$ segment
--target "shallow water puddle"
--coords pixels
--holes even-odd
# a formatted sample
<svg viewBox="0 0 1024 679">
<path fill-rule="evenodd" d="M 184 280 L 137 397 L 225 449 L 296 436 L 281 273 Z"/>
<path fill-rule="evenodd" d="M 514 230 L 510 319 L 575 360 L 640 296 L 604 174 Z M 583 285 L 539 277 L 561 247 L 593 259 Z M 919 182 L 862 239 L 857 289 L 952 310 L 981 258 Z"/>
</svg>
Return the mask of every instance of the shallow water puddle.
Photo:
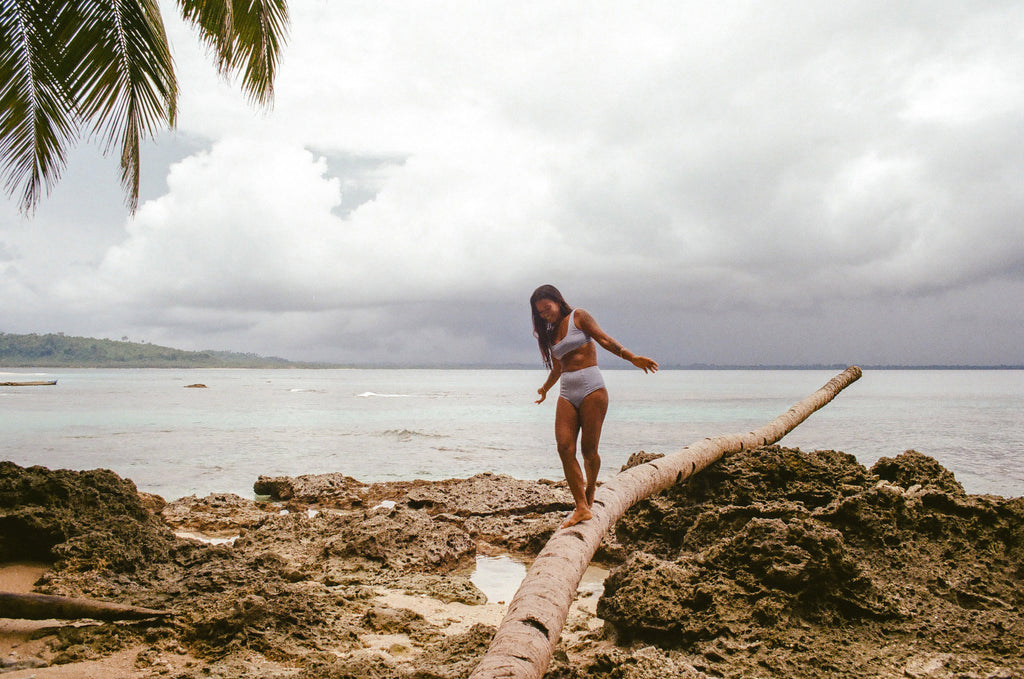
<svg viewBox="0 0 1024 679">
<path fill-rule="evenodd" d="M 477 555 L 475 569 L 470 576 L 471 582 L 485 594 L 489 603 L 508 603 L 520 585 L 527 571 L 526 564 L 507 555 L 493 556 L 487 556 Z"/>
<path fill-rule="evenodd" d="M 518 589 L 528 569 L 528 563 L 514 558 L 508 555 L 488 556 L 476 556 L 475 570 L 469 575 L 471 582 L 486 595 L 489 603 L 508 604 Z M 592 565 L 587 568 L 576 591 L 588 595 L 600 595 L 604 588 L 604 580 L 608 573 L 605 569 Z"/>
</svg>

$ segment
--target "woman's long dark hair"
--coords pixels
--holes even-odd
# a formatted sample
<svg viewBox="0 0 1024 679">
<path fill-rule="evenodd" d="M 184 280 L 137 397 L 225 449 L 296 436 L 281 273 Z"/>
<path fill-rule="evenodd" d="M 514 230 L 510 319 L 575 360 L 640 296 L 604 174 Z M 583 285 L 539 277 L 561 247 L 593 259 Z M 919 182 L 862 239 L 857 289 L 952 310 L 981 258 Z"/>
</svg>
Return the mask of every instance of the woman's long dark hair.
<svg viewBox="0 0 1024 679">
<path fill-rule="evenodd" d="M 535 306 L 538 301 L 546 299 L 555 302 L 558 306 L 563 317 L 569 315 L 572 310 L 558 289 L 551 285 L 542 285 L 535 290 L 531 296 L 530 305 L 535 337 L 537 338 L 544 365 L 550 370 L 552 366 L 551 348 L 554 343 L 553 339 L 557 326 L 550 326 L 539 314 Z"/>
</svg>

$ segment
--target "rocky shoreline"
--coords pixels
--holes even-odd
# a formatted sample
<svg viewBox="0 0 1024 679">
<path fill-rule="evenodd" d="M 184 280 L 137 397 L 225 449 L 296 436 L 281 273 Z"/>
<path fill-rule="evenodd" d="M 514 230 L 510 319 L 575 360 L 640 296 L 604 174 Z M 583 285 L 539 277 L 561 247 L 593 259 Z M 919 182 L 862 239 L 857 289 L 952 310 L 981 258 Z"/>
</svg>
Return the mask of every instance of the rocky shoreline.
<svg viewBox="0 0 1024 679">
<path fill-rule="evenodd" d="M 478 556 L 507 554 L 528 563 L 573 505 L 564 483 L 484 474 L 465 479 L 367 484 L 339 474 L 259 479 L 253 488 L 263 502 L 224 493 L 166 503 L 106 470 L 76 472 L 0 463 L 0 560 L 46 563 L 32 591 L 117 602 L 170 611 L 169 619 L 128 623 L 70 624 L 50 621 L 4 645 L 1 669 L 12 677 L 81 677 L 88 663 L 121 662 L 119 676 L 143 677 L 465 678 L 484 652 L 504 611 L 504 601 L 489 601 L 469 577 Z M 553 679 L 641 679 L 649 677 L 1024 677 L 1024 499 L 967 495 L 950 472 L 913 450 L 865 469 L 847 454 L 768 447 L 731 456 L 691 480 L 634 506 L 603 541 L 595 559 L 610 570 L 601 595 L 580 591 L 547 676 Z M 638 453 L 631 465 L 654 457 Z"/>
</svg>

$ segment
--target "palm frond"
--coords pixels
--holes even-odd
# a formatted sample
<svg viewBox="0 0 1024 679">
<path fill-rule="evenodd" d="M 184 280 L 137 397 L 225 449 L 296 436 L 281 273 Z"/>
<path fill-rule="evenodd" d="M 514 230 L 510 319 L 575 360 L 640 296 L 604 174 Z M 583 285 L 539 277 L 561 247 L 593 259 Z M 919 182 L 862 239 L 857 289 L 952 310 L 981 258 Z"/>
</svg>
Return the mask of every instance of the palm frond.
<svg viewBox="0 0 1024 679">
<path fill-rule="evenodd" d="M 176 115 L 177 83 L 169 47 L 160 12 L 155 0 L 76 0 L 82 9 L 82 21 L 66 42 L 65 59 L 72 74 L 71 89 L 75 94 L 77 107 L 82 117 L 102 139 L 105 153 L 118 144 L 121 151 L 121 179 L 129 208 L 133 211 L 137 208 L 139 181 L 139 148 L 142 137 L 152 137 L 160 129 L 174 125 Z"/>
<path fill-rule="evenodd" d="M 134 211 L 138 204 L 140 140 L 176 122 L 177 85 L 171 54 L 156 0 L 0 0 L 0 167 L 8 194 L 20 193 L 22 211 L 31 211 L 40 199 L 43 187 L 52 188 L 65 168 L 67 152 L 84 126 L 102 138 L 107 153 L 116 145 L 120 150 L 121 178 L 129 207 Z M 286 0 L 178 0 L 183 16 L 198 28 L 202 39 L 214 51 L 220 72 L 226 76 L 241 72 L 243 89 L 256 104 L 269 105 L 288 22 Z"/>
<path fill-rule="evenodd" d="M 226 77 L 241 72 L 243 89 L 254 103 L 267 107 L 272 103 L 274 82 L 281 53 L 287 35 L 288 17 L 286 0 L 179 0 L 183 17 L 200 30 L 201 38 L 214 53 L 220 73 Z"/>
<path fill-rule="evenodd" d="M 24 213 L 32 212 L 41 197 L 44 183 L 49 191 L 58 180 L 66 165 L 67 150 L 77 137 L 79 127 L 72 98 L 67 87 L 68 76 L 55 48 L 67 27 L 75 22 L 75 8 L 68 3 L 51 0 L 3 0 L 0 4 L 0 155 L 5 188 L 9 195 L 20 194 L 20 208 Z"/>
</svg>

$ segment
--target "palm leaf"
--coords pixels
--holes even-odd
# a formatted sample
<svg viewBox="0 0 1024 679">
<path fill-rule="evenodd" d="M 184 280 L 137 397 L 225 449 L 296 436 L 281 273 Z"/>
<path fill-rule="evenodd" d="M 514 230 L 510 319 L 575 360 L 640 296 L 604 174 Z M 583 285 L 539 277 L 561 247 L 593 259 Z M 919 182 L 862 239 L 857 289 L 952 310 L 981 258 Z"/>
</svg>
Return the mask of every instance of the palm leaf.
<svg viewBox="0 0 1024 679">
<path fill-rule="evenodd" d="M 42 187 L 55 185 L 66 164 L 66 154 L 84 125 L 103 139 L 105 153 L 118 146 L 121 158 L 121 178 L 129 207 L 134 211 L 138 204 L 140 140 L 175 123 L 177 91 L 173 62 L 156 0 L 0 0 L 0 168 L 9 194 L 20 193 L 22 211 L 31 211 L 40 199 Z M 286 0 L 178 0 L 183 16 L 200 30 L 201 39 L 213 50 L 222 75 L 242 74 L 242 87 L 257 104 L 269 105 L 288 20 Z"/>
<path fill-rule="evenodd" d="M 288 14 L 285 0 L 179 0 L 183 17 L 197 27 L 203 40 L 215 55 L 220 73 L 226 77 L 241 71 L 243 88 L 253 102 L 267 107 L 273 99 L 273 88 L 278 64 L 287 33 Z"/>
<path fill-rule="evenodd" d="M 65 166 L 67 150 L 77 137 L 78 125 L 73 102 L 67 87 L 67 75 L 59 58 L 60 39 L 69 26 L 75 23 L 75 8 L 66 3 L 53 0 L 1 0 L 0 5 L 0 155 L 5 188 L 9 195 L 20 194 L 20 209 L 27 213 L 34 209 L 40 198 L 44 182 L 48 190 L 58 181 Z"/>
<path fill-rule="evenodd" d="M 65 54 L 66 69 L 72 74 L 70 88 L 75 95 L 77 108 L 83 119 L 92 125 L 92 132 L 101 136 L 106 153 L 117 144 L 121 151 L 121 180 L 129 207 L 133 212 L 138 204 L 140 140 L 145 136 L 152 137 L 160 129 L 174 125 L 176 113 L 177 87 L 170 50 L 156 0 L 76 0 L 81 9 L 82 21 L 69 37 Z"/>
</svg>

